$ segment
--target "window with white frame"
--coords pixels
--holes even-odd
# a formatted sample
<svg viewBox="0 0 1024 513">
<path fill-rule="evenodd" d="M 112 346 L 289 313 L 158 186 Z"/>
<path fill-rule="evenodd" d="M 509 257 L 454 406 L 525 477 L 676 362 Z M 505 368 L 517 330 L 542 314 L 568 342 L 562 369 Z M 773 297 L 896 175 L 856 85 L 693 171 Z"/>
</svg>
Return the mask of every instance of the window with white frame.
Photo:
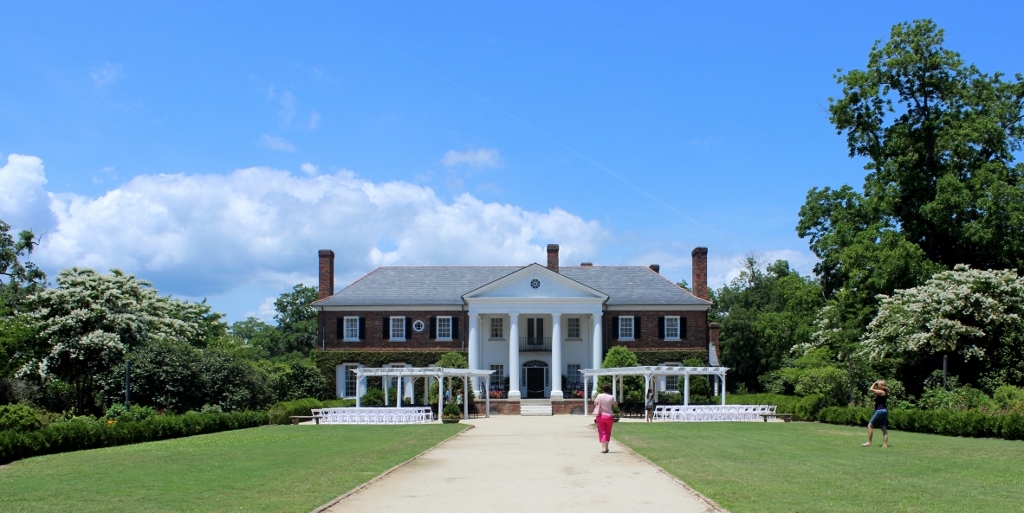
<svg viewBox="0 0 1024 513">
<path fill-rule="evenodd" d="M 668 391 L 674 392 L 678 391 L 679 376 L 668 375 L 664 377 L 665 383 L 665 390 Z M 662 364 L 665 366 L 681 366 L 680 362 L 666 362 Z"/>
<path fill-rule="evenodd" d="M 665 327 L 664 325 L 665 340 L 680 340 L 680 316 L 666 316 L 664 319 Z"/>
<path fill-rule="evenodd" d="M 359 317 L 350 317 L 346 316 L 344 319 L 344 326 L 343 341 L 359 341 Z"/>
<path fill-rule="evenodd" d="M 490 367 L 491 370 L 495 371 L 490 377 L 490 388 L 493 390 L 502 390 L 504 386 L 504 365 L 498 364 L 491 364 Z"/>
<path fill-rule="evenodd" d="M 440 316 L 436 318 L 436 331 L 438 340 L 452 340 L 452 316 Z"/>
<path fill-rule="evenodd" d="M 356 397 L 357 395 L 357 387 L 358 383 L 357 377 L 354 371 L 358 369 L 358 365 L 355 364 L 343 365 L 344 373 L 344 387 L 343 396 L 347 398 Z"/>
<path fill-rule="evenodd" d="M 634 316 L 619 316 L 619 327 L 618 340 L 632 340 L 634 337 Z"/>
<path fill-rule="evenodd" d="M 390 334 L 390 339 L 393 341 L 404 341 L 406 337 L 405 328 L 405 316 L 394 316 L 390 318 L 391 325 Z"/>
<path fill-rule="evenodd" d="M 490 340 L 504 340 L 503 323 L 503 318 L 498 317 L 490 319 Z"/>
<path fill-rule="evenodd" d="M 567 319 L 567 338 L 571 340 L 581 340 L 580 325 L 580 318 L 576 317 L 571 317 Z"/>
</svg>

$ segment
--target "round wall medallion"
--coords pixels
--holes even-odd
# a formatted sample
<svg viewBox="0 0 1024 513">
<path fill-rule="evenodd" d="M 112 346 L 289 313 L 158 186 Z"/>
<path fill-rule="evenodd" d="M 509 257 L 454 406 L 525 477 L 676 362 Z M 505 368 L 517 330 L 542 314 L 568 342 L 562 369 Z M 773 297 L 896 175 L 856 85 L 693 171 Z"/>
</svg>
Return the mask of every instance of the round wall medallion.
<svg viewBox="0 0 1024 513">
<path fill-rule="evenodd" d="M 425 328 L 425 323 L 421 320 L 416 320 L 413 324 L 413 330 L 417 332 L 422 332 Z"/>
<path fill-rule="evenodd" d="M 535 279 L 532 280 L 530 284 L 532 288 L 537 289 L 540 287 L 540 280 L 535 278 Z"/>
</svg>

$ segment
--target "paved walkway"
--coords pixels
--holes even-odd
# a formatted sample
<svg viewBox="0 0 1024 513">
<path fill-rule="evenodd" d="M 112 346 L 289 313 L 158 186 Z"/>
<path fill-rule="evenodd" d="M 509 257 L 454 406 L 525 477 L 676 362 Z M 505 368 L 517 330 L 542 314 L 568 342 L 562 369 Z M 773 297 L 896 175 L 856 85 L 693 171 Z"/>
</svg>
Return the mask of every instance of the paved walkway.
<svg viewBox="0 0 1024 513">
<path fill-rule="evenodd" d="M 613 441 L 608 454 L 601 454 L 591 416 L 559 415 L 548 417 L 498 416 L 467 421 L 476 426 L 334 505 L 327 511 L 351 513 L 414 512 L 420 511 L 471 512 L 573 512 L 618 511 L 692 513 L 715 511 L 707 502 L 653 465 L 638 457 Z"/>
</svg>

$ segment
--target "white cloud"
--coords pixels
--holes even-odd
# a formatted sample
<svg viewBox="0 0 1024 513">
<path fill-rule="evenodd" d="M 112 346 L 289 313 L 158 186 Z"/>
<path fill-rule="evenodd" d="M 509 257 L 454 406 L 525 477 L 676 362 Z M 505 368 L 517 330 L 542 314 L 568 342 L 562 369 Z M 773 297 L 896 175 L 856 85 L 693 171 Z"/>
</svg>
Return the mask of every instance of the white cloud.
<svg viewBox="0 0 1024 513">
<path fill-rule="evenodd" d="M 319 125 L 320 119 L 320 115 L 316 112 L 312 112 L 309 119 L 308 128 L 309 130 L 313 130 Z"/>
<path fill-rule="evenodd" d="M 503 163 L 498 149 L 478 149 L 461 152 L 453 150 L 446 152 L 442 159 L 442 163 L 446 166 L 468 166 L 474 168 L 486 168 L 500 167 Z"/>
<path fill-rule="evenodd" d="M 318 171 L 318 166 L 312 164 L 307 162 L 300 165 L 300 170 L 309 175 L 315 175 Z"/>
<path fill-rule="evenodd" d="M 0 218 L 12 226 L 14 230 L 31 229 L 38 235 L 50 229 L 56 224 L 56 220 L 50 209 L 51 199 L 44 187 L 47 182 L 42 161 L 39 157 L 9 154 L 5 165 L 0 168 Z"/>
<path fill-rule="evenodd" d="M 295 152 L 295 148 L 293 144 L 282 138 L 268 134 L 264 134 L 261 139 L 260 144 L 264 147 L 278 151 Z"/>
<path fill-rule="evenodd" d="M 543 262 L 546 243 L 559 242 L 564 258 L 590 258 L 609 237 L 598 221 L 588 221 L 558 208 L 541 213 L 510 205 L 484 202 L 467 193 L 445 202 L 430 188 L 405 182 L 374 183 L 359 178 L 349 171 L 313 175 L 266 168 L 247 168 L 225 175 L 202 174 L 141 175 L 97 197 L 66 193 L 50 194 L 48 206 L 56 220 L 53 228 L 32 259 L 50 271 L 74 265 L 102 269 L 117 267 L 156 283 L 161 292 L 193 297 L 225 295 L 241 287 L 264 287 L 248 304 L 298 283 L 316 284 L 316 251 L 326 248 L 335 250 L 338 290 L 380 264 L 421 265 L 524 265 L 531 262 Z M 18 174 L 4 169 L 0 191 L 41 191 L 45 180 L 39 158 L 11 156 Z"/>
<path fill-rule="evenodd" d="M 102 66 L 91 69 L 90 76 L 95 86 L 101 88 L 110 85 L 126 76 L 122 65 L 105 62 Z"/>
</svg>

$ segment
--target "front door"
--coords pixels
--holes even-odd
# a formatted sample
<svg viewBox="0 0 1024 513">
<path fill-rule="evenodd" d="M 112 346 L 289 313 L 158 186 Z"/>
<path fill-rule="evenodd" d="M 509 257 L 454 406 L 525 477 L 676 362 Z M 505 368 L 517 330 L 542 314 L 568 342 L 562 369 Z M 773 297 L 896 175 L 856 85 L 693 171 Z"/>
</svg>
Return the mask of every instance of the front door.
<svg viewBox="0 0 1024 513">
<path fill-rule="evenodd" d="M 527 367 L 526 369 L 527 394 L 526 398 L 544 398 L 544 388 L 545 390 L 544 377 L 545 369 L 541 367 Z"/>
</svg>

